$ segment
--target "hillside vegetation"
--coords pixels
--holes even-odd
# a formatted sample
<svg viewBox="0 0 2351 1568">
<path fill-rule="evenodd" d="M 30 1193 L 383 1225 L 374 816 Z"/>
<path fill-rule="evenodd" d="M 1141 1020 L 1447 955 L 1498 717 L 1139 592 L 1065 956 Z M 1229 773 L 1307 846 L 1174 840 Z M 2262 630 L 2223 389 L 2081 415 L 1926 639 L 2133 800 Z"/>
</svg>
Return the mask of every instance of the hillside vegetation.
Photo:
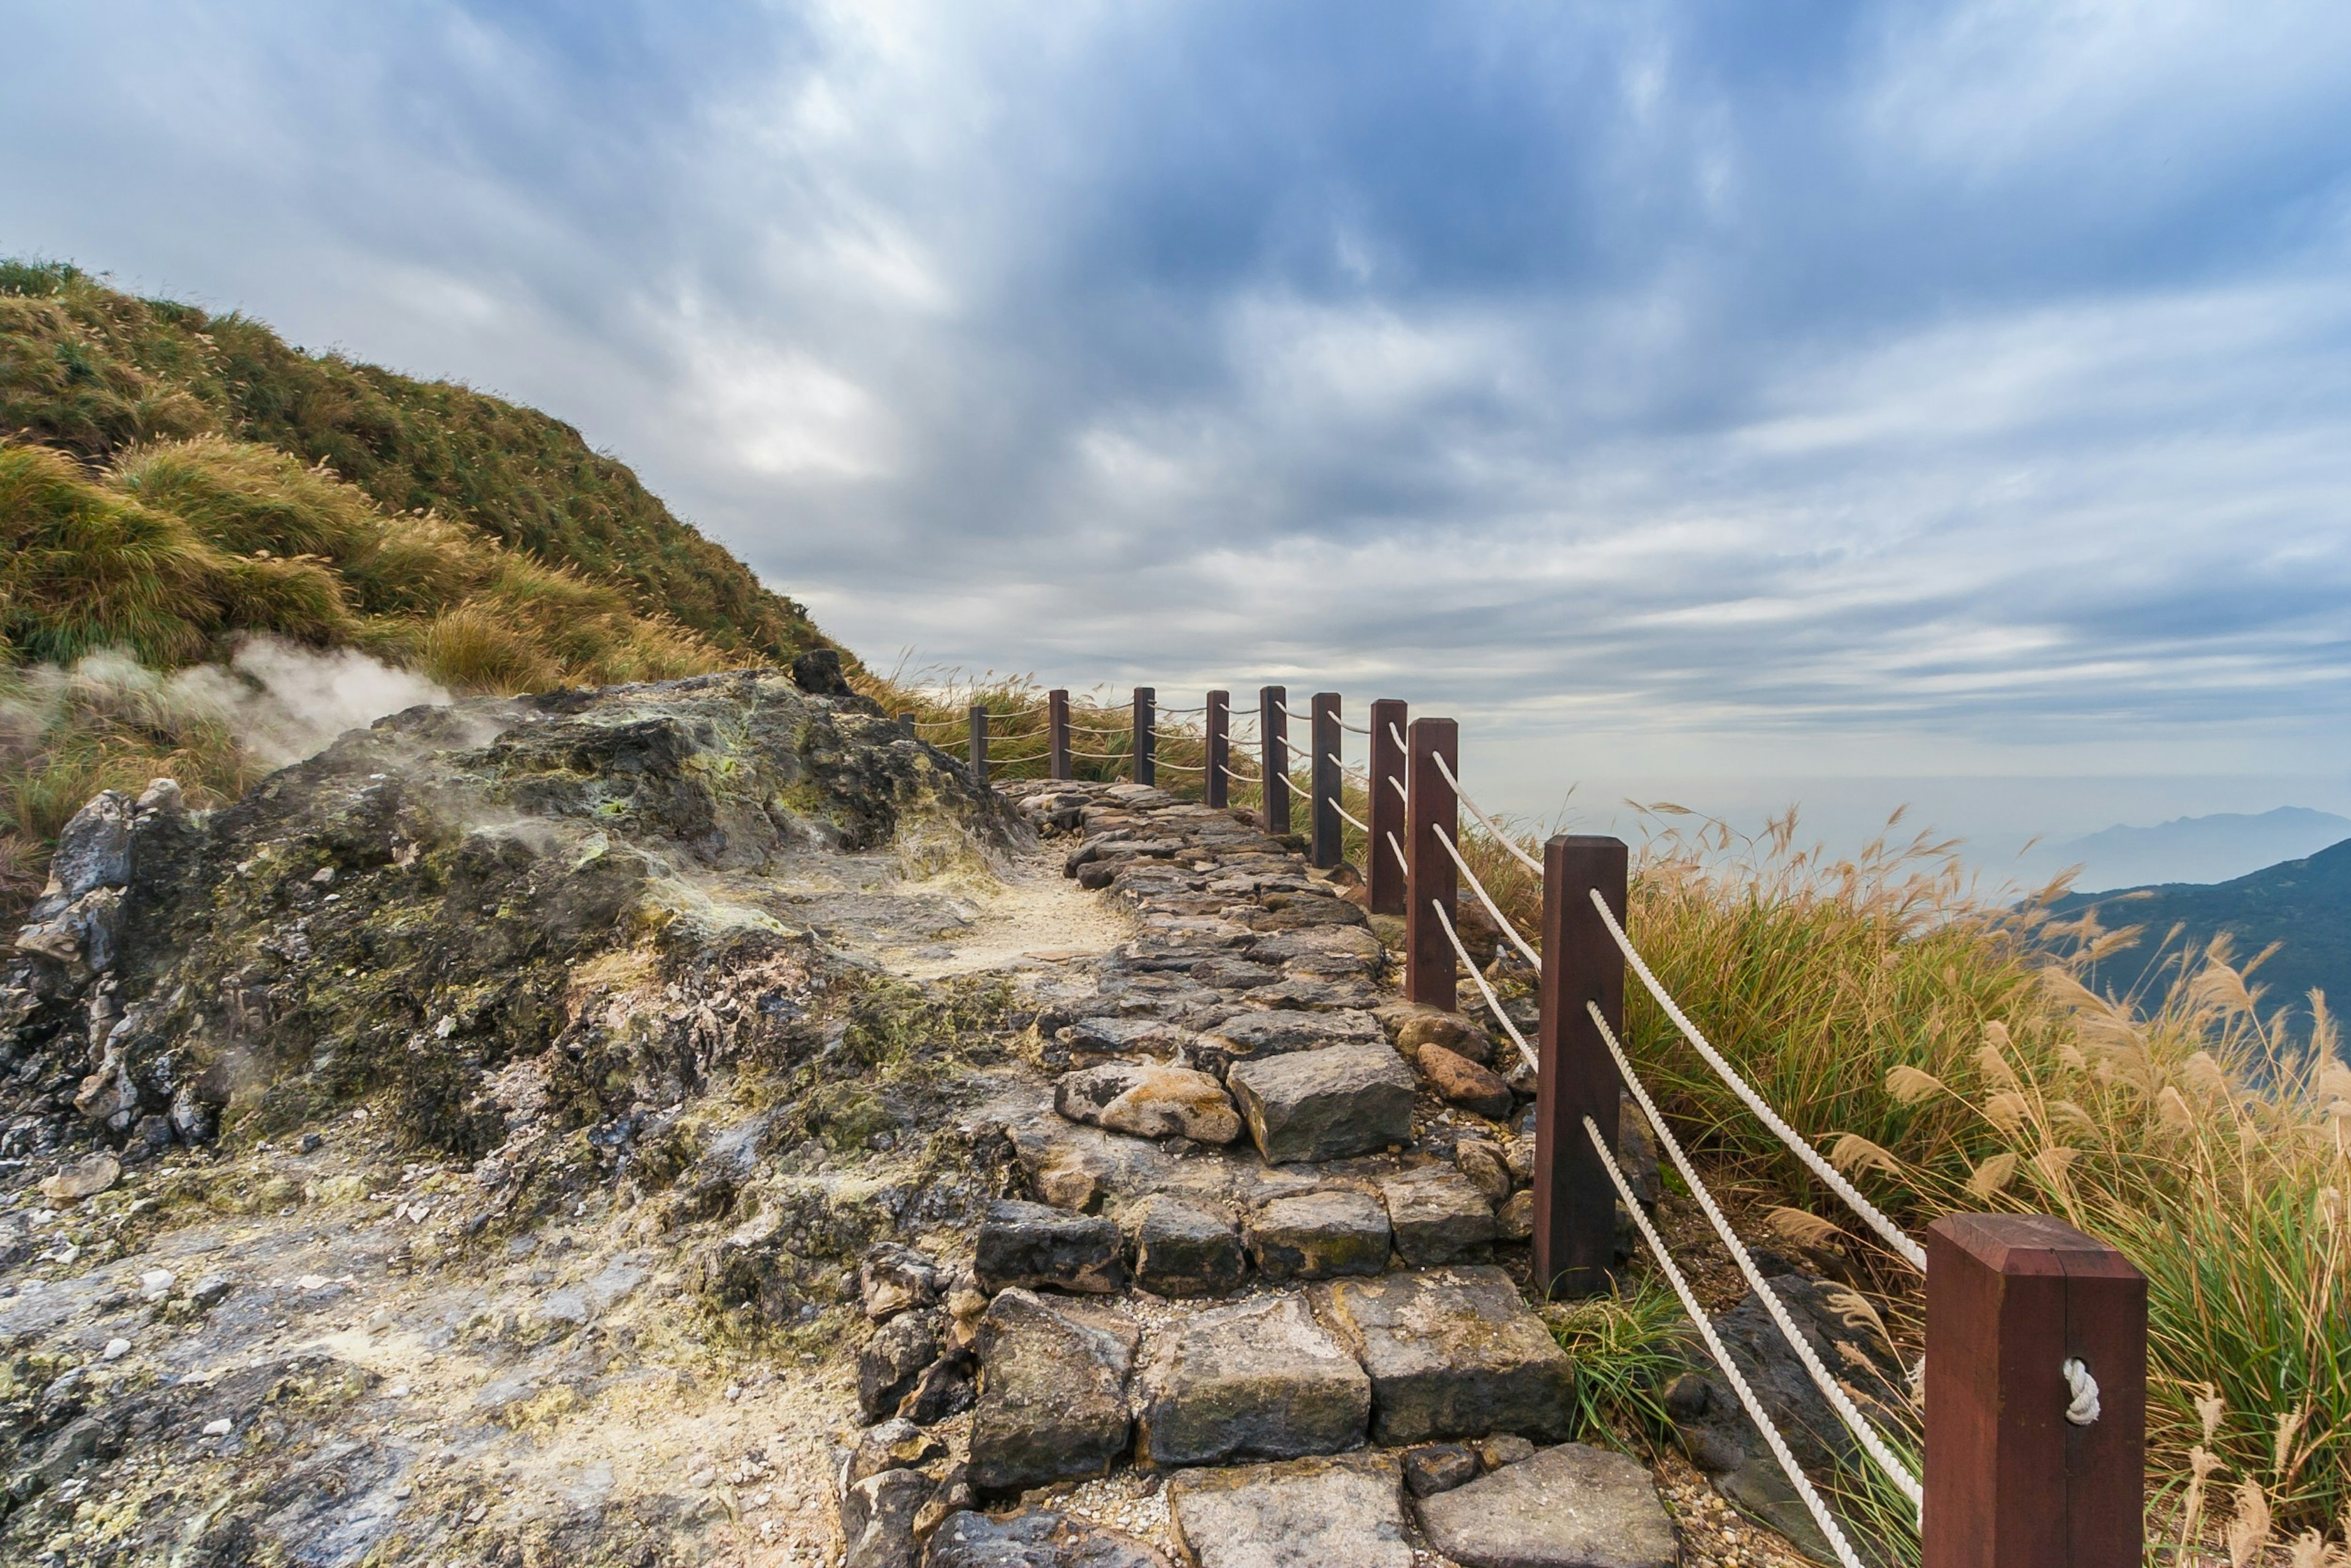
<svg viewBox="0 0 2351 1568">
<path fill-rule="evenodd" d="M 593 453 L 569 425 L 473 391 L 292 349 L 257 321 L 122 294 L 67 266 L 0 263 L 0 913 L 39 883 L 48 840 L 94 790 L 174 775 L 200 803 L 235 793 L 260 768 L 204 686 L 173 672 L 225 662 L 257 636 L 322 653 L 354 650 L 453 693 L 514 692 L 654 679 L 783 661 L 826 642 L 798 604 L 760 586 L 747 566 L 674 517 L 621 464 Z"/>
</svg>

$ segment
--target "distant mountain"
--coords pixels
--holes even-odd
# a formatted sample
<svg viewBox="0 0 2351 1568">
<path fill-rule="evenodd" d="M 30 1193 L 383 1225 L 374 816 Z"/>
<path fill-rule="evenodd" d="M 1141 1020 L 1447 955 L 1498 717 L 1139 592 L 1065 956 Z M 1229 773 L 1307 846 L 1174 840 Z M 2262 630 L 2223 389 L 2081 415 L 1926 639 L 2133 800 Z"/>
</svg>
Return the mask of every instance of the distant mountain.
<svg viewBox="0 0 2351 1568">
<path fill-rule="evenodd" d="M 2097 978 L 2103 990 L 2128 992 L 2175 925 L 2186 927 L 2159 955 L 2170 960 L 2185 946 L 2199 947 L 2224 930 L 2234 938 L 2238 961 L 2248 959 L 2274 941 L 2283 946 L 2252 978 L 2264 992 L 2264 1014 L 2290 1002 L 2306 1030 L 2308 990 L 2321 989 L 2335 1006 L 2351 1007 L 2351 838 L 2305 858 L 2292 860 L 2217 884 L 2171 883 L 2099 894 L 2068 895 L 2053 906 L 2063 915 L 2095 906 L 2102 926 L 2144 926 L 2139 942 L 2105 961 Z"/>
<path fill-rule="evenodd" d="M 2307 856 L 2351 836 L 2351 818 L 2299 807 L 2285 807 L 2257 814 L 2229 813 L 2180 818 L 2152 827 L 2117 826 L 2072 841 L 2036 848 L 2030 859 L 2050 872 L 2078 863 L 2085 867 L 2076 888 L 2091 892 L 2177 883 L 2222 883 L 2286 861 Z"/>
</svg>

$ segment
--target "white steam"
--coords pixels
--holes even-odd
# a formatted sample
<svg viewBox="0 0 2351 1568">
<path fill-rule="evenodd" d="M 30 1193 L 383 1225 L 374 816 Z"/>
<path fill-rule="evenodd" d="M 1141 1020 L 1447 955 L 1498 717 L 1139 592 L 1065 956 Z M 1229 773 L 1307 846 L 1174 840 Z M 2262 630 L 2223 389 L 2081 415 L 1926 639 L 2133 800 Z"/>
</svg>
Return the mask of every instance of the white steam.
<svg viewBox="0 0 2351 1568">
<path fill-rule="evenodd" d="M 350 649 L 319 652 L 265 636 L 245 641 L 226 667 L 202 664 L 168 676 L 164 686 L 173 701 L 211 713 L 227 724 L 242 747 L 268 767 L 281 767 L 317 754 L 347 730 L 364 727 L 385 716 L 422 705 L 446 706 L 454 695 L 436 683 Z"/>
</svg>

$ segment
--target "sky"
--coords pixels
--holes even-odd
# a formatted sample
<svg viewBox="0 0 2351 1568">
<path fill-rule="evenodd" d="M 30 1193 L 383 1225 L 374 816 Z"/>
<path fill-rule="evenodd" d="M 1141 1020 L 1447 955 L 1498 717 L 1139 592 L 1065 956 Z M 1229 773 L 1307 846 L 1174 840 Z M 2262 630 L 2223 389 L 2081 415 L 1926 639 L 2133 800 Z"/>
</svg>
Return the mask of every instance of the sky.
<svg viewBox="0 0 2351 1568">
<path fill-rule="evenodd" d="M 763 5 L 12 5 L 0 74 L 0 252 L 71 260 L 135 288 L 261 316 L 297 341 L 499 392 L 567 418 L 876 666 L 1026 672 L 1067 685 L 1331 689 L 1460 717 L 1468 779 L 1497 807 L 1601 823 L 1627 792 L 1743 813 L 1800 799 L 1857 824 L 1906 799 L 1989 846 L 2201 810 L 2351 804 L 2351 8 L 2331 4 L 1458 5 L 1219 3 Z"/>
</svg>

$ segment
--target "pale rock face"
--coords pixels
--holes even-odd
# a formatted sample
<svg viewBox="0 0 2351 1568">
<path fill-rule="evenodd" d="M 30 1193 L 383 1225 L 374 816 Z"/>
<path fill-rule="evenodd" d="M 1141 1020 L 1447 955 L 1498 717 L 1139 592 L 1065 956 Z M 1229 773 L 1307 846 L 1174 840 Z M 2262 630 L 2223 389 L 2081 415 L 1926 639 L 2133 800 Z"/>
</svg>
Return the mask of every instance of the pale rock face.
<svg viewBox="0 0 2351 1568">
<path fill-rule="evenodd" d="M 1248 1468 L 1184 1471 L 1167 1489 L 1171 1520 L 1181 1542 L 1201 1568 L 1316 1568 L 1325 1564 L 1347 1564 L 1349 1568 L 1411 1568 L 1415 1556 L 1405 1537 L 1398 1462 L 1384 1455 L 1304 1459 Z"/>
<path fill-rule="evenodd" d="M 1142 1137 L 1180 1136 L 1200 1143 L 1221 1145 L 1234 1141 L 1242 1133 L 1242 1121 L 1222 1084 L 1207 1072 L 1149 1062 L 1113 1062 L 1065 1074 L 1056 1086 L 1055 1109 L 1066 1118 Z"/>
</svg>

